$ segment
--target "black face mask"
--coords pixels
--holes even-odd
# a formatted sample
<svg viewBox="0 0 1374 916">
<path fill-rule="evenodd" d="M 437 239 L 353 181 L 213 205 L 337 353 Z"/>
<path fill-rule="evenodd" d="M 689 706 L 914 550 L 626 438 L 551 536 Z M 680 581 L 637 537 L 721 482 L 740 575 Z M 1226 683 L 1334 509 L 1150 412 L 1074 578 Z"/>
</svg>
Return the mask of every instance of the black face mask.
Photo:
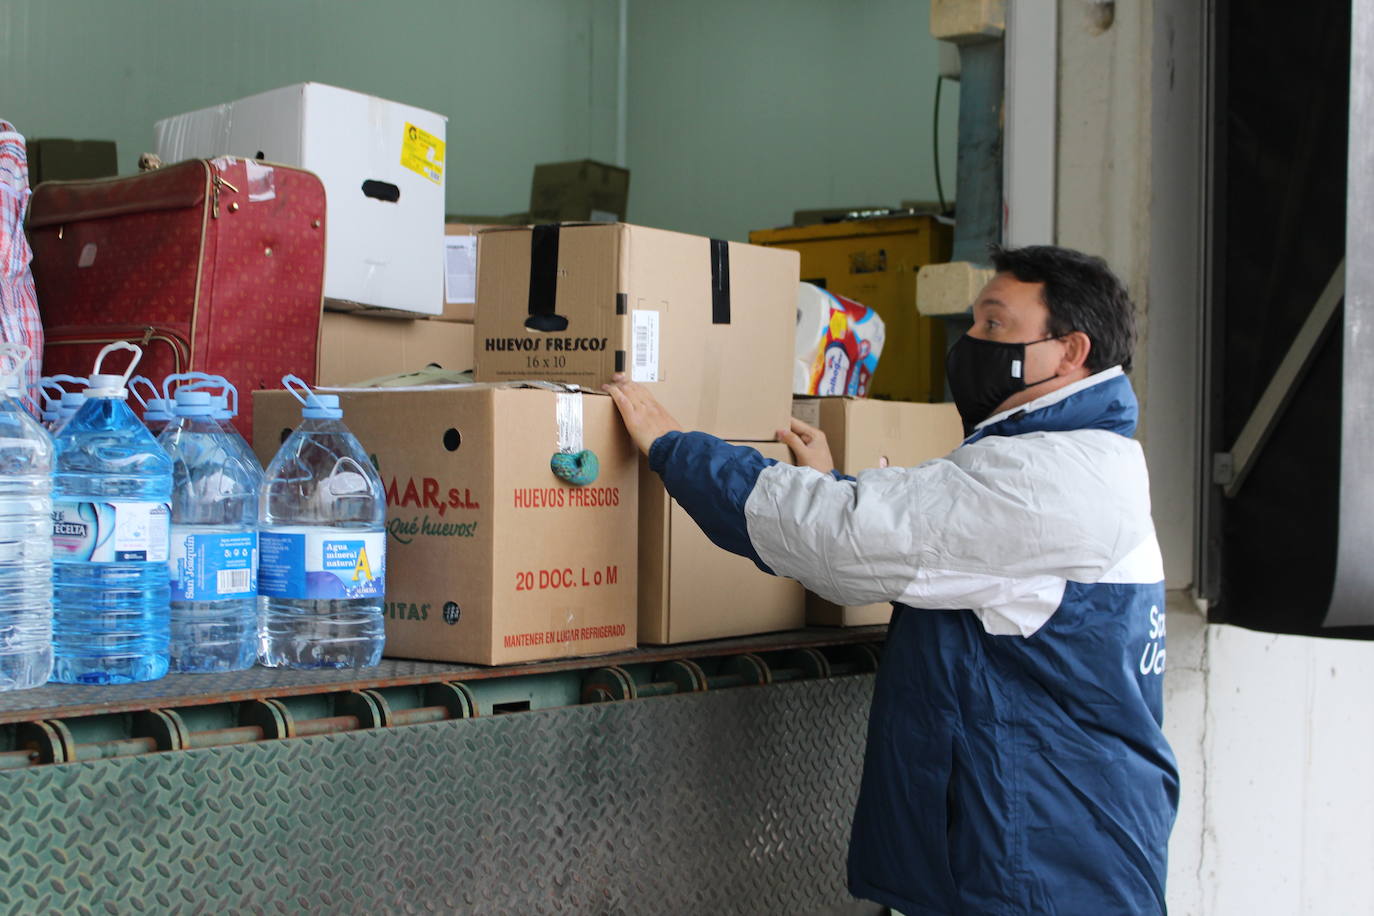
<svg viewBox="0 0 1374 916">
<path fill-rule="evenodd" d="M 1053 375 L 1028 384 L 1024 377 L 1026 347 L 1058 338 L 1048 337 L 1026 343 L 1005 343 L 974 338 L 965 333 L 948 351 L 946 368 L 948 381 L 954 401 L 963 422 L 965 435 L 971 435 L 977 425 L 989 417 L 999 405 L 1014 394 L 1057 377 Z"/>
</svg>

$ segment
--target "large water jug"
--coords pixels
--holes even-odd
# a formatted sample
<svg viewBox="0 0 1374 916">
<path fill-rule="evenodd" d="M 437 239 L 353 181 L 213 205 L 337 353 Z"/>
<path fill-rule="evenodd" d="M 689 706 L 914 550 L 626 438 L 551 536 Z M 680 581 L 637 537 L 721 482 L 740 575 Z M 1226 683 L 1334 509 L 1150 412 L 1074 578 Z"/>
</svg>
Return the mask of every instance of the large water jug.
<svg viewBox="0 0 1374 916">
<path fill-rule="evenodd" d="M 239 670 L 253 666 L 258 653 L 256 585 L 258 497 L 263 475 L 256 458 L 239 454 L 234 440 L 215 417 L 211 394 L 185 387 L 176 390 L 173 421 L 158 440 L 173 462 L 172 520 L 169 570 L 171 582 L 170 625 L 170 665 L 173 672 L 209 672 Z"/>
<path fill-rule="evenodd" d="M 52 670 L 52 486 L 53 444 L 49 435 L 23 407 L 21 381 L 31 352 L 23 344 L 0 344 L 0 690 L 31 688 L 46 683 Z"/>
<path fill-rule="evenodd" d="M 63 383 L 77 386 L 71 390 L 83 392 L 87 385 L 87 379 L 66 375 L 56 375 L 39 378 L 39 392 L 43 402 L 40 422 L 47 431 L 53 432 L 69 414 L 63 412 L 62 398 L 70 392 Z"/>
<path fill-rule="evenodd" d="M 168 673 L 169 578 L 168 571 L 172 462 L 127 404 L 127 380 L 143 354 L 139 347 L 122 341 L 102 348 L 89 381 L 85 403 L 61 428 L 55 439 L 52 527 L 54 570 L 54 681 L 65 683 L 108 684 L 154 680 Z M 100 372 L 106 356 L 117 351 L 132 351 L 134 357 L 123 375 Z"/>
<path fill-rule="evenodd" d="M 156 437 L 164 431 L 173 419 L 173 402 L 162 395 L 150 378 L 141 375 L 131 378 L 128 386 L 131 393 L 143 408 L 142 420 L 151 433 Z M 140 386 L 148 389 L 152 396 L 146 398 L 139 390 Z"/>
<path fill-rule="evenodd" d="M 285 441 L 268 468 L 261 501 L 259 587 L 263 609 L 263 663 L 268 666 L 298 668 L 342 668 L 374 665 L 380 660 L 384 642 L 383 609 L 385 573 L 385 497 L 381 481 L 362 446 L 344 425 L 337 395 L 315 394 L 296 376 L 287 376 L 282 383 L 303 403 L 302 422 Z"/>
</svg>

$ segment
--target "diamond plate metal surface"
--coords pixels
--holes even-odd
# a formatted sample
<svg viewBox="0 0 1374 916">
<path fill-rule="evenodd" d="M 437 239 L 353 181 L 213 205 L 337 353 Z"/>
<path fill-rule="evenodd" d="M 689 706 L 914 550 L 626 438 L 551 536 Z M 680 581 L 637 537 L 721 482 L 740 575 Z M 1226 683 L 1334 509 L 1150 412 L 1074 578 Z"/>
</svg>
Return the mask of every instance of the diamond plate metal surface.
<svg viewBox="0 0 1374 916">
<path fill-rule="evenodd" d="M 848 896 L 843 880 L 846 850 L 874 676 L 863 675 L 236 746 L 0 772 L 0 904 L 6 911 L 79 913 L 184 912 L 778 914 L 876 912 Z"/>
</svg>

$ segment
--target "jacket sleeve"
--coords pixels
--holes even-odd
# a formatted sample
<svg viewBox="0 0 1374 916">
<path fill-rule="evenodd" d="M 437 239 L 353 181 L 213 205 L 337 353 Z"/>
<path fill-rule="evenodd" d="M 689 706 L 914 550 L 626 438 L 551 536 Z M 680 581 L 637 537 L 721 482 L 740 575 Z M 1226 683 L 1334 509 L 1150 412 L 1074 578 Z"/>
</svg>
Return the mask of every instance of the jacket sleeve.
<svg viewBox="0 0 1374 916">
<path fill-rule="evenodd" d="M 756 449 L 731 444 L 701 432 L 679 433 L 667 433 L 654 442 L 649 453 L 650 468 L 661 476 L 666 490 L 718 547 L 750 559 L 766 572 L 773 573 L 762 561 L 750 540 L 745 519 L 745 505 L 760 474 L 778 462 L 763 457 Z"/>
<path fill-rule="evenodd" d="M 1067 581 L 1098 582 L 1112 575 L 1116 563 L 1142 544 L 1154 544 L 1144 463 L 1134 442 L 1126 452 L 1088 439 L 1003 439 L 964 446 L 947 457 L 914 467 L 869 470 L 852 480 L 774 462 L 751 448 L 732 445 L 700 433 L 671 433 L 657 440 L 650 452 L 650 467 L 661 474 L 668 491 L 718 546 L 749 558 L 766 571 L 798 580 L 823 598 L 845 606 L 893 601 L 914 607 L 992 612 L 1014 632 L 1032 633 L 1060 602 Z M 1153 576 L 1158 547 L 1146 552 L 1150 570 L 1130 574 Z"/>
<path fill-rule="evenodd" d="M 1154 544 L 1148 506 L 1148 485 L 1138 447 L 1061 436 L 1058 440 L 1023 438 L 963 446 L 949 456 L 914 467 L 869 470 L 850 482 L 781 464 L 761 470 L 746 502 L 745 517 L 750 541 L 764 566 L 799 581 L 824 598 L 845 605 L 890 602 L 932 609 L 967 609 L 995 613 L 1017 632 L 1033 631 L 1060 602 L 1067 581 L 1100 582 L 1119 560 L 1143 543 Z"/>
</svg>

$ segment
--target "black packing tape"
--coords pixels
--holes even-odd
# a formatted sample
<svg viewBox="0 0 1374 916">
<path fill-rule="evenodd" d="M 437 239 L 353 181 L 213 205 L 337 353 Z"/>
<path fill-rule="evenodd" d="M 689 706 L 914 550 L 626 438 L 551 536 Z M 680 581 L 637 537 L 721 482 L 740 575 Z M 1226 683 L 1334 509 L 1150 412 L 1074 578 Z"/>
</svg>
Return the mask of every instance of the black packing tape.
<svg viewBox="0 0 1374 916">
<path fill-rule="evenodd" d="M 712 324 L 731 324 L 731 293 L 729 267 L 729 256 L 728 241 L 721 239 L 711 239 L 712 313 Z"/>
<path fill-rule="evenodd" d="M 626 350 L 616 350 L 614 354 L 614 372 L 620 373 L 625 371 L 626 355 Z"/>
<path fill-rule="evenodd" d="M 526 322 L 526 327 L 542 331 L 563 331 L 567 325 L 566 319 L 556 315 L 557 280 L 559 256 L 559 224 L 537 225 L 532 229 L 528 305 L 529 318 Z"/>
</svg>

